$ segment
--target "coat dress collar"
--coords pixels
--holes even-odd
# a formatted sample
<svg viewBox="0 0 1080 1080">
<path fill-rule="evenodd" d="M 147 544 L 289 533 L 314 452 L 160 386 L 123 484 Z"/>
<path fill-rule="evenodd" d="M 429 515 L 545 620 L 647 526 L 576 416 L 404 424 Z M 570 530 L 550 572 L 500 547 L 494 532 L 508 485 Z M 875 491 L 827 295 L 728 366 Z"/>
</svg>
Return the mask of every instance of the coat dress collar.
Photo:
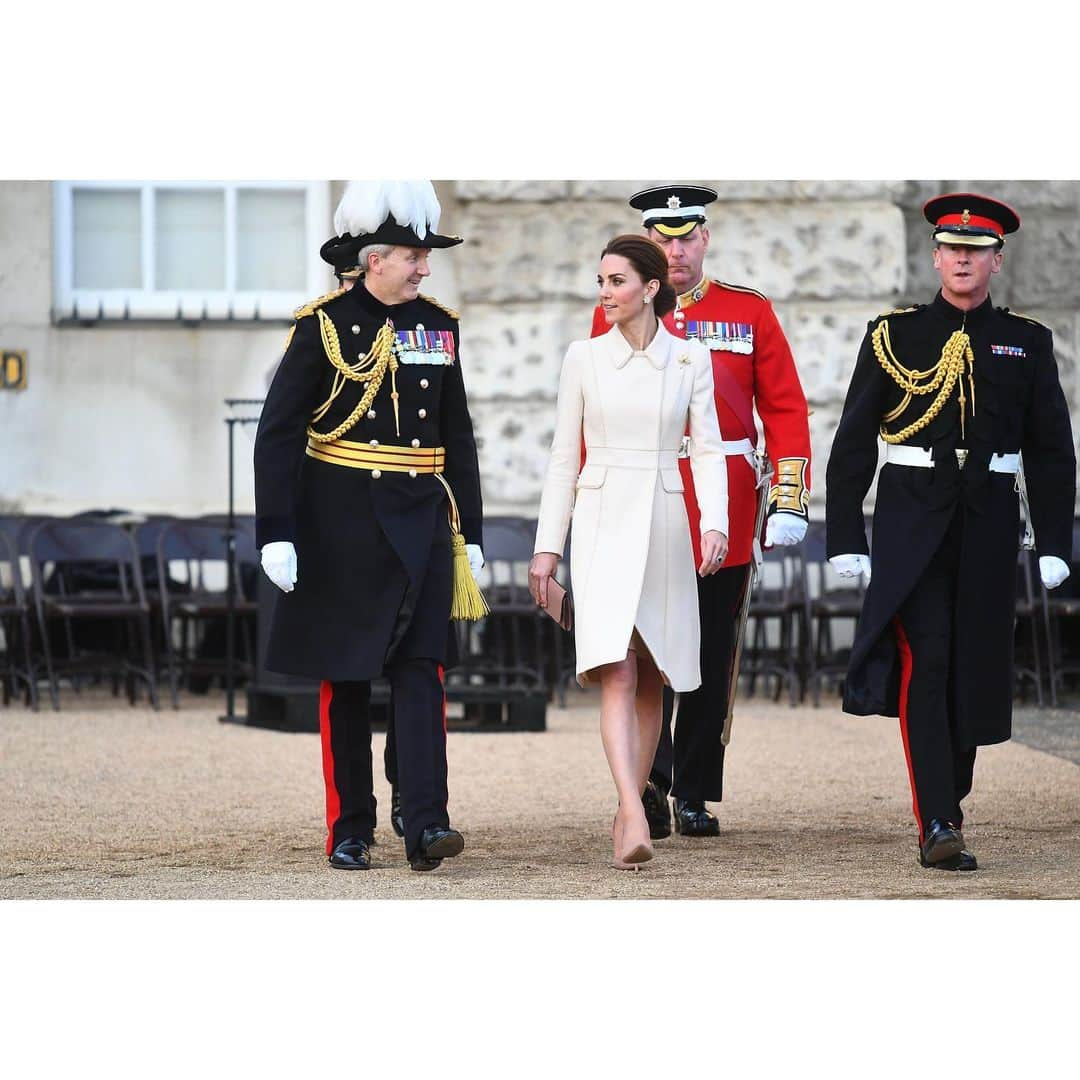
<svg viewBox="0 0 1080 1080">
<path fill-rule="evenodd" d="M 665 327 L 662 322 L 658 320 L 658 329 L 653 339 L 643 351 L 635 350 L 622 334 L 618 326 L 613 326 L 601 339 L 604 343 L 606 351 L 616 369 L 623 369 L 634 355 L 643 355 L 656 370 L 662 370 L 667 366 L 671 349 L 671 343 L 676 340 Z"/>
</svg>

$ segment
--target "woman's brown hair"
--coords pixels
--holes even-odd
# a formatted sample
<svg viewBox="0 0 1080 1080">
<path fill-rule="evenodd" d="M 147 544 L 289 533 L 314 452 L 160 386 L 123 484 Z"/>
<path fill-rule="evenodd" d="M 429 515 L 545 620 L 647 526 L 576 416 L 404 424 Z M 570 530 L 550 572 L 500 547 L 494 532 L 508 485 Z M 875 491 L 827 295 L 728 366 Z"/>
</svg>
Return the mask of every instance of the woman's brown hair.
<svg viewBox="0 0 1080 1080">
<path fill-rule="evenodd" d="M 668 265 L 666 255 L 660 246 L 648 238 L 633 234 L 622 234 L 609 241 L 601 254 L 601 258 L 609 254 L 615 254 L 627 259 L 644 282 L 659 280 L 660 287 L 653 301 L 653 306 L 657 317 L 661 318 L 675 308 L 677 303 L 675 290 L 668 281 Z"/>
</svg>

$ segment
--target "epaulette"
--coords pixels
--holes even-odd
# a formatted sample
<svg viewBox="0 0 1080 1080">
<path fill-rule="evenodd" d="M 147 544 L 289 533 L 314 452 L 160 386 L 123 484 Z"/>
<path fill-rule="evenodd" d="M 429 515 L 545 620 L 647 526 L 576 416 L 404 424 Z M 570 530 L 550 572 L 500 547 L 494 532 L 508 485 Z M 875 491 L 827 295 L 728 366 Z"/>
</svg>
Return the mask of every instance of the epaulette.
<svg viewBox="0 0 1080 1080">
<path fill-rule="evenodd" d="M 460 314 L 455 310 L 448 307 L 432 297 L 424 294 L 419 294 L 419 298 L 431 304 L 443 312 L 456 321 L 460 321 Z"/>
<path fill-rule="evenodd" d="M 294 312 L 294 319 L 298 320 L 306 316 L 314 314 L 316 310 L 320 308 L 330 301 L 348 291 L 343 288 L 339 288 L 333 291 L 307 303 L 297 308 Z"/>
<path fill-rule="evenodd" d="M 1012 311 L 1006 307 L 1002 307 L 997 309 L 1001 314 L 1014 317 L 1035 325 L 1052 333 L 1052 328 L 1032 316 L 1022 313 Z"/>
<path fill-rule="evenodd" d="M 878 316 L 879 318 L 912 313 L 921 310 L 924 305 L 915 305 L 911 306 L 894 309 L 880 316 Z"/>
<path fill-rule="evenodd" d="M 713 283 L 724 288 L 739 292 L 751 294 L 758 297 L 763 300 L 768 301 L 768 297 L 759 291 L 750 287 L 737 285 L 721 281 L 712 278 Z"/>
</svg>

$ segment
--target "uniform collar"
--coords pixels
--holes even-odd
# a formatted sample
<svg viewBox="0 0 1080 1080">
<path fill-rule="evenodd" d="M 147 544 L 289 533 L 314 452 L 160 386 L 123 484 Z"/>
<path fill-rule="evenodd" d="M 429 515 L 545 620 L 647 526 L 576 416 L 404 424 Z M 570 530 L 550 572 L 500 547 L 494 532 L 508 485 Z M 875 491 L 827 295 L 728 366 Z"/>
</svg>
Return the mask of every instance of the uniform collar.
<svg viewBox="0 0 1080 1080">
<path fill-rule="evenodd" d="M 990 294 L 978 307 L 965 311 L 956 307 L 947 301 L 939 289 L 930 307 L 951 326 L 955 325 L 958 329 L 962 325 L 966 327 L 981 325 L 994 310 Z"/>
<path fill-rule="evenodd" d="M 658 328 L 655 336 L 641 353 L 633 349 L 622 333 L 618 326 L 614 326 L 603 336 L 610 358 L 617 369 L 623 369 L 634 355 L 644 355 L 655 369 L 663 370 L 668 363 L 670 343 L 674 338 L 659 320 Z"/>
<path fill-rule="evenodd" d="M 679 310 L 701 301 L 711 286 L 711 281 L 704 275 L 700 282 L 690 290 L 682 294 L 677 297 L 677 303 Z"/>
</svg>

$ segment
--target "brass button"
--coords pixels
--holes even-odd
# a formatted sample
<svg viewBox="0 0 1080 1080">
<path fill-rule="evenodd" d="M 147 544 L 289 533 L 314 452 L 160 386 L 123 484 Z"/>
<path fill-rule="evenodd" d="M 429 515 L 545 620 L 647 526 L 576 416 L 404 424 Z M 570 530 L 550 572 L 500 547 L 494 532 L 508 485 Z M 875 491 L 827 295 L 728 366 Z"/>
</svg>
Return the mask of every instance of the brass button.
<svg viewBox="0 0 1080 1080">
<path fill-rule="evenodd" d="M 354 324 L 351 328 L 353 334 L 357 336 L 360 332 L 360 328 L 359 325 Z"/>
<path fill-rule="evenodd" d="M 379 442 L 377 439 L 373 439 L 370 441 L 370 445 L 374 448 L 379 446 Z"/>
<path fill-rule="evenodd" d="M 370 409 L 367 414 L 367 418 L 371 420 L 376 419 L 376 412 L 374 409 Z"/>
<path fill-rule="evenodd" d="M 422 389 L 427 389 L 429 385 L 428 379 L 425 378 L 421 379 L 419 384 Z"/>
<path fill-rule="evenodd" d="M 414 438 L 411 442 L 412 448 L 419 448 L 421 444 L 419 438 Z"/>
<path fill-rule="evenodd" d="M 414 468 L 410 468 L 408 475 L 412 478 L 417 478 L 417 470 Z"/>
<path fill-rule="evenodd" d="M 371 473 L 372 479 L 379 479 L 381 476 L 381 471 L 378 469 L 374 469 Z"/>
<path fill-rule="evenodd" d="M 418 417 L 421 419 L 425 419 L 427 415 L 426 409 L 422 408 L 418 410 Z"/>
</svg>

